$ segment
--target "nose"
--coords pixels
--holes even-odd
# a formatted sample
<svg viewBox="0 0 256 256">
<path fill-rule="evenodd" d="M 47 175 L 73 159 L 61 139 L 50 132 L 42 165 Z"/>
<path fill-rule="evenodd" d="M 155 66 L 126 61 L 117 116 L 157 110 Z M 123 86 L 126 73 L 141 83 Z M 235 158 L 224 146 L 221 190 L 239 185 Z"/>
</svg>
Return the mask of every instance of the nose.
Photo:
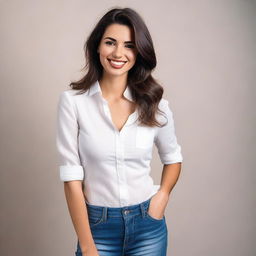
<svg viewBox="0 0 256 256">
<path fill-rule="evenodd" d="M 114 50 L 113 53 L 113 57 L 117 59 L 117 58 L 121 58 L 122 56 L 122 47 L 120 44 L 119 46 L 117 45 Z"/>
</svg>

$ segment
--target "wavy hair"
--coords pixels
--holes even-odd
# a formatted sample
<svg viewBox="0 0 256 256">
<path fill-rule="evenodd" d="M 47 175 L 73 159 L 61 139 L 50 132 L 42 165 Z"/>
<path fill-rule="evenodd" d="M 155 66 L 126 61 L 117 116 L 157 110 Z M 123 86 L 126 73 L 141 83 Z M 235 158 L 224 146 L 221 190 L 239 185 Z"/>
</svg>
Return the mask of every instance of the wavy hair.
<svg viewBox="0 0 256 256">
<path fill-rule="evenodd" d="M 87 73 L 78 81 L 72 82 L 68 85 L 75 90 L 82 90 L 77 94 L 82 94 L 88 90 L 92 84 L 101 79 L 103 73 L 103 69 L 97 51 L 99 45 L 102 37 L 107 27 L 112 24 L 117 24 L 126 25 L 131 28 L 134 34 L 136 47 L 138 52 L 134 66 L 128 71 L 127 86 L 130 87 L 132 96 L 138 109 L 138 119 L 141 124 L 152 127 L 155 126 L 163 126 L 156 120 L 156 112 L 164 113 L 157 107 L 162 97 L 164 90 L 162 86 L 152 77 L 151 72 L 156 66 L 157 62 L 152 40 L 151 36 L 145 23 L 140 15 L 134 10 L 130 8 L 113 8 L 108 11 L 98 22 L 87 39 L 84 45 L 85 58 L 86 60 L 85 65 L 81 70 L 87 70 Z"/>
</svg>

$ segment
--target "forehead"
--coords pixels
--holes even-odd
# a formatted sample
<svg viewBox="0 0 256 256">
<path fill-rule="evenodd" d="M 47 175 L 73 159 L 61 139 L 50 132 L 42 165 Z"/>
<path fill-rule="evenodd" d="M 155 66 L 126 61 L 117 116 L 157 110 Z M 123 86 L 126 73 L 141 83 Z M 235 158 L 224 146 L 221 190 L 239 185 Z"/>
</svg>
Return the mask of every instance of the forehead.
<svg viewBox="0 0 256 256">
<path fill-rule="evenodd" d="M 133 31 L 130 27 L 126 25 L 116 24 L 112 24 L 108 26 L 105 31 L 102 38 L 104 39 L 106 37 L 111 37 L 117 40 L 122 41 L 126 41 L 134 39 L 134 35 Z"/>
</svg>

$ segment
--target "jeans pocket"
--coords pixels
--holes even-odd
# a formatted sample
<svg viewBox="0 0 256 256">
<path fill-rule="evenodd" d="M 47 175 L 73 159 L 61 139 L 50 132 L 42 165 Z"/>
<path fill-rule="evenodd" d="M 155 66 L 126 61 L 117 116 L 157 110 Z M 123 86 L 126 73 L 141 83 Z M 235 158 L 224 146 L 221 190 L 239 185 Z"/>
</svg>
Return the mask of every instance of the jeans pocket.
<svg viewBox="0 0 256 256">
<path fill-rule="evenodd" d="M 156 222 L 160 222 L 164 220 L 165 220 L 165 215 L 162 215 L 164 216 L 160 219 L 157 219 L 151 216 L 149 213 L 150 203 L 152 198 L 152 196 L 149 200 L 148 204 L 146 208 L 146 216 L 147 218 Z"/>
<path fill-rule="evenodd" d="M 92 228 L 98 225 L 103 222 L 103 215 L 88 215 L 89 223 L 91 228 Z"/>
<path fill-rule="evenodd" d="M 162 215 L 164 216 L 160 219 L 157 219 L 153 217 L 150 215 L 149 214 L 147 209 L 146 214 L 146 216 L 147 218 L 156 222 L 161 222 L 165 220 L 165 215 Z"/>
</svg>

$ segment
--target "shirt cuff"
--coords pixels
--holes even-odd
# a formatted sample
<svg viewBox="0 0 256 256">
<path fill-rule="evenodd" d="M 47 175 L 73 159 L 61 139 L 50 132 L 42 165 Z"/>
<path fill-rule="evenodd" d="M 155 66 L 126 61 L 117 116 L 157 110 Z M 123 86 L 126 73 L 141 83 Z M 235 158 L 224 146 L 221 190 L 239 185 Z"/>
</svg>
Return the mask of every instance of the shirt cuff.
<svg viewBox="0 0 256 256">
<path fill-rule="evenodd" d="M 180 153 L 172 154 L 174 153 L 169 153 L 163 154 L 164 153 L 160 154 L 160 157 L 162 164 L 171 164 L 181 162 L 183 161 L 183 158 L 181 154 Z"/>
<path fill-rule="evenodd" d="M 84 178 L 84 174 L 83 167 L 80 165 L 63 165 L 61 166 L 60 167 L 60 177 L 61 181 L 81 180 L 85 179 Z"/>
</svg>

